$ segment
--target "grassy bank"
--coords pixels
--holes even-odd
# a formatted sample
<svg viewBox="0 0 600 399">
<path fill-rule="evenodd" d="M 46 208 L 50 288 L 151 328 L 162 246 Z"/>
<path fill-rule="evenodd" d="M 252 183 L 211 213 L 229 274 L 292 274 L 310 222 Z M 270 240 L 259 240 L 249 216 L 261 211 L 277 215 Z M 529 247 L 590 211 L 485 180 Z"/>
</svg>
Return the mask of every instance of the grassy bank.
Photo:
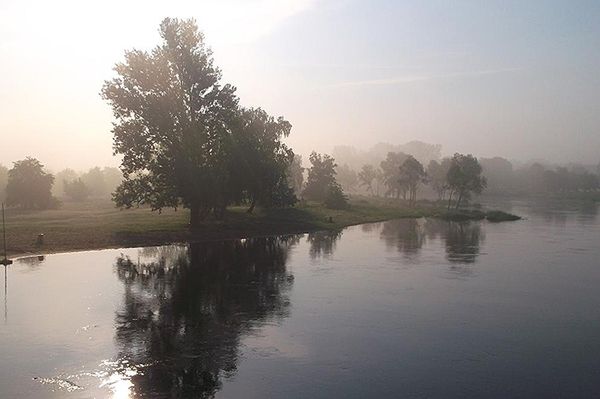
<svg viewBox="0 0 600 399">
<path fill-rule="evenodd" d="M 157 245 L 176 242 L 226 239 L 277 234 L 299 233 L 327 229 L 339 229 L 351 225 L 400 218 L 428 216 L 443 217 L 446 212 L 433 204 L 423 203 L 415 208 L 409 208 L 391 200 L 355 199 L 347 210 L 331 210 L 317 204 L 310 203 L 287 209 L 262 210 L 258 208 L 253 215 L 246 213 L 246 208 L 231 207 L 224 221 L 208 220 L 196 230 L 190 231 L 187 225 L 189 214 L 187 210 L 165 210 L 160 213 L 145 209 L 119 210 L 109 201 L 78 203 L 65 203 L 59 210 L 27 211 L 11 209 L 7 211 L 8 256 L 92 249 Z M 36 244 L 38 234 L 44 234 L 43 245 Z"/>
</svg>

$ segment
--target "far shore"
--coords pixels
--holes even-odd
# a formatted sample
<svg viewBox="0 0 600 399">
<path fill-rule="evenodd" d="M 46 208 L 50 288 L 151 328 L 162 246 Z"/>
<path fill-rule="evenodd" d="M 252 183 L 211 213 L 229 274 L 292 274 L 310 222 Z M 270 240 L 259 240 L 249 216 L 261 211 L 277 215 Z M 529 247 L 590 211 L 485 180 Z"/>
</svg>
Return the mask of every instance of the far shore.
<svg viewBox="0 0 600 399">
<path fill-rule="evenodd" d="M 13 209 L 7 210 L 7 225 L 8 257 L 14 258 L 44 255 L 54 253 L 119 248 L 154 246 L 190 242 L 226 240 L 276 235 L 299 234 L 323 230 L 338 230 L 349 226 L 401 218 L 436 217 L 452 220 L 480 220 L 486 218 L 486 213 L 479 211 L 447 212 L 444 206 L 423 200 L 414 207 L 409 207 L 400 201 L 380 198 L 355 198 L 350 201 L 349 209 L 342 210 L 332 210 L 315 203 L 306 203 L 284 209 L 256 209 L 253 214 L 248 214 L 245 207 L 230 207 L 224 220 L 207 219 L 199 228 L 192 230 L 188 227 L 189 212 L 183 209 L 154 212 L 147 208 L 119 210 L 109 200 L 99 200 L 80 203 L 64 203 L 59 210 L 28 211 Z M 39 244 L 38 237 L 43 233 L 43 242 Z M 490 219 L 498 212 L 490 212 Z"/>
</svg>

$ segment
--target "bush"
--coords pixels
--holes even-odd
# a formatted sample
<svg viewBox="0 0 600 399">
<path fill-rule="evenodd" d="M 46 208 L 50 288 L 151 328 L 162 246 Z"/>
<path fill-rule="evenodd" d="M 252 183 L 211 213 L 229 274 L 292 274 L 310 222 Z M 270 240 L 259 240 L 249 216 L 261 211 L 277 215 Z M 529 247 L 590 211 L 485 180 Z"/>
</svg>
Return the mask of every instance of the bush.
<svg viewBox="0 0 600 399">
<path fill-rule="evenodd" d="M 327 208 L 334 209 L 346 209 L 348 206 L 348 200 L 341 187 L 336 184 L 332 184 L 328 189 L 324 203 Z"/>
</svg>

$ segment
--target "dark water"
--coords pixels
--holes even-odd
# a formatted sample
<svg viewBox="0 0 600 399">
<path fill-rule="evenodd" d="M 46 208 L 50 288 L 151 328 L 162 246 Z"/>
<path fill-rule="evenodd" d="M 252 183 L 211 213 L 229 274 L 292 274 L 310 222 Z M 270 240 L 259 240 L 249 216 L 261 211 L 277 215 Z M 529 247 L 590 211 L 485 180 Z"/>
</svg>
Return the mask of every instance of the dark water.
<svg viewBox="0 0 600 399">
<path fill-rule="evenodd" d="M 0 325 L 0 398 L 206 397 L 239 398 L 600 398 L 600 226 L 596 205 L 569 203 L 536 204 L 500 204 L 529 219 L 500 225 L 483 222 L 459 224 L 425 219 L 392 221 L 353 227 L 336 234 L 327 233 L 202 244 L 64 254 L 22 260 L 7 268 L 7 291 L 3 291 L 4 313 Z"/>
</svg>

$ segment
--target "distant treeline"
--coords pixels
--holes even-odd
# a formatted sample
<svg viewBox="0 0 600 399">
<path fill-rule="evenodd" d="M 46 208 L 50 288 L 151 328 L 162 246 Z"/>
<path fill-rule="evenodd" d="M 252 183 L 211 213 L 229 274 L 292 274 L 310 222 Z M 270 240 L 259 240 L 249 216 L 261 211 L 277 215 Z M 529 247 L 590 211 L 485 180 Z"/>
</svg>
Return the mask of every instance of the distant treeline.
<svg viewBox="0 0 600 399">
<path fill-rule="evenodd" d="M 506 194 L 510 195 L 523 194 L 563 193 L 589 191 L 596 191 L 600 189 L 600 164 L 594 167 L 575 164 L 563 165 L 547 165 L 536 163 L 515 167 L 508 160 L 498 157 L 481 159 L 484 173 L 488 180 L 488 194 Z"/>
<path fill-rule="evenodd" d="M 58 207 L 62 201 L 83 201 L 94 198 L 98 199 L 102 198 L 109 199 L 116 188 L 123 180 L 122 172 L 117 168 L 111 167 L 95 167 L 83 172 L 78 172 L 68 168 L 54 174 L 46 170 L 43 165 L 37 159 L 29 157 L 25 159 L 15 162 L 11 170 L 0 164 L 0 201 L 5 202 L 10 206 L 17 206 L 27 209 L 42 209 Z"/>
<path fill-rule="evenodd" d="M 115 189 L 123 181 L 123 176 L 120 170 L 114 167 L 94 167 L 84 172 L 78 172 L 69 168 L 61 170 L 55 174 L 55 182 L 52 189 L 52 193 L 55 197 L 75 200 L 89 197 L 94 198 L 110 198 Z M 73 189 L 79 185 L 83 185 L 84 189 L 87 194 L 84 198 L 79 197 Z"/>
<path fill-rule="evenodd" d="M 400 185 L 399 168 L 405 160 L 412 156 L 423 165 L 426 173 L 426 183 L 422 190 L 422 195 L 429 198 L 446 199 L 448 193 L 446 176 L 451 164 L 451 157 L 441 158 L 441 146 L 414 141 L 403 145 L 396 145 L 381 143 L 367 150 L 359 150 L 350 146 L 335 147 L 333 152 L 336 163 L 336 178 L 346 193 L 393 197 L 404 192 L 395 185 Z M 596 166 L 572 164 L 560 165 L 533 163 L 515 166 L 509 161 L 500 157 L 478 159 L 486 184 L 485 193 L 492 195 L 522 195 L 551 193 L 562 194 L 572 192 L 600 190 L 600 164 Z"/>
</svg>

